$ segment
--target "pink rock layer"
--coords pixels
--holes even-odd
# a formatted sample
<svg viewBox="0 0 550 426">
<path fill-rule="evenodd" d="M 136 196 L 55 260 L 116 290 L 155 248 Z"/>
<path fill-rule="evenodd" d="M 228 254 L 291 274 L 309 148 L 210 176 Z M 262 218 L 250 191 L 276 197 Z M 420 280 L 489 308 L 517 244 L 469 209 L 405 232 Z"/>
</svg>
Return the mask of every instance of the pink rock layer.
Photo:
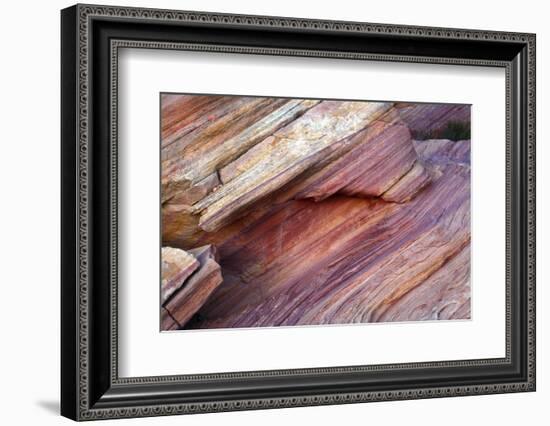
<svg viewBox="0 0 550 426">
<path fill-rule="evenodd" d="M 357 102 L 332 103 L 290 99 L 169 95 L 162 103 L 162 161 L 163 196 L 162 215 L 163 245 L 189 250 L 209 243 L 218 249 L 220 271 L 209 270 L 204 286 L 199 298 L 173 297 L 164 314 L 163 329 L 253 327 L 453 319 L 470 318 L 470 190 L 469 141 L 412 141 L 410 127 L 400 114 L 409 111 L 408 122 L 426 127 L 441 126 L 465 111 L 446 105 L 425 106 L 410 113 L 415 105 Z M 294 143 L 304 139 L 320 143 Z"/>
</svg>

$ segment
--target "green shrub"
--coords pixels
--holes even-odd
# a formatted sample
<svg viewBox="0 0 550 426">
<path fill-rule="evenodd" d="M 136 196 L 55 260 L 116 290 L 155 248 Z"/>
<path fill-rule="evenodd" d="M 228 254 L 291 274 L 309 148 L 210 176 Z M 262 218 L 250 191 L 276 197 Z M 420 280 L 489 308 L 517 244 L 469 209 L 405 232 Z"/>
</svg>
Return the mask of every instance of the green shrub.
<svg viewBox="0 0 550 426">
<path fill-rule="evenodd" d="M 453 121 L 449 121 L 445 127 L 442 132 L 442 139 L 449 139 L 454 141 L 470 139 L 471 134 L 470 133 L 470 122 Z"/>
<path fill-rule="evenodd" d="M 450 120 L 443 127 L 424 131 L 419 131 L 413 132 L 413 138 L 417 140 L 438 139 L 448 139 L 454 141 L 470 139 L 471 135 L 470 128 L 470 122 Z"/>
</svg>

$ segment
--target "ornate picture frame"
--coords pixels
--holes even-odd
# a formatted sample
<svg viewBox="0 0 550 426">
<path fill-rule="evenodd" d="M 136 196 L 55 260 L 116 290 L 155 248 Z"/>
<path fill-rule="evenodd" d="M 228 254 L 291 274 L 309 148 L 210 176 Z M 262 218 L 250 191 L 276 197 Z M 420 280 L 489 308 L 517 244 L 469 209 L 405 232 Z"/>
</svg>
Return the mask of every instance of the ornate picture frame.
<svg viewBox="0 0 550 426">
<path fill-rule="evenodd" d="M 75 420 L 133 417 L 379 401 L 531 391 L 535 390 L 535 34 L 345 22 L 87 5 L 77 5 L 61 11 L 62 91 L 61 151 L 62 165 L 62 264 L 61 305 L 62 337 L 61 414 Z M 321 368 L 142 377 L 119 377 L 117 303 L 118 216 L 119 188 L 117 182 L 118 52 L 127 47 L 142 49 L 181 50 L 416 63 L 489 66 L 506 70 L 506 230 L 506 356 L 501 358 L 351 366 L 328 366 Z"/>
</svg>

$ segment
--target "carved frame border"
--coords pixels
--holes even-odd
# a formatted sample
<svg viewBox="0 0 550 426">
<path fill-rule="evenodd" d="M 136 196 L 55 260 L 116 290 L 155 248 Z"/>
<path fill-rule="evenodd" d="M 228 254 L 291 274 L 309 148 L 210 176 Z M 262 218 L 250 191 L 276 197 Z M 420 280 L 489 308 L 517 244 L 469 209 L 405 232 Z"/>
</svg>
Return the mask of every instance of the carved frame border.
<svg viewBox="0 0 550 426">
<path fill-rule="evenodd" d="M 527 391 L 535 390 L 535 44 L 536 40 L 533 34 L 333 21 L 133 8 L 77 5 L 76 12 L 78 25 L 77 32 L 77 150 L 76 166 L 77 186 L 77 233 L 76 237 L 77 260 L 76 294 L 77 354 L 75 389 L 77 393 L 75 415 L 67 414 L 78 420 L 147 416 L 346 403 Z M 322 395 L 244 399 L 197 403 L 169 403 L 135 407 L 95 408 L 90 400 L 89 379 L 89 276 L 89 168 L 89 89 L 90 21 L 97 17 L 107 18 L 135 19 L 144 22 L 165 21 L 220 24 L 272 28 L 298 28 L 306 30 L 377 34 L 408 34 L 416 37 L 476 40 L 492 40 L 522 43 L 527 46 L 527 174 L 526 191 L 528 242 L 527 247 L 527 381 L 475 386 L 455 386 L 418 389 L 406 389 L 375 392 L 333 393 Z M 510 120 L 511 66 L 508 62 L 450 58 L 383 55 L 354 53 L 189 44 L 135 40 L 111 40 L 111 74 L 110 79 L 111 101 L 111 229 L 111 365 L 110 378 L 113 385 L 164 383 L 231 378 L 318 374 L 349 371 L 369 371 L 428 367 L 486 365 L 510 362 L 510 328 L 511 319 L 509 304 L 511 296 L 510 267 L 510 241 L 511 175 Z M 118 52 L 119 48 L 145 48 L 308 56 L 335 58 L 493 66 L 504 67 L 506 71 L 506 140 L 507 247 L 506 272 L 506 358 L 427 363 L 381 365 L 354 367 L 330 367 L 318 369 L 286 370 L 205 375 L 118 378 L 117 277 L 117 134 L 116 121 L 118 104 L 117 92 Z"/>
</svg>

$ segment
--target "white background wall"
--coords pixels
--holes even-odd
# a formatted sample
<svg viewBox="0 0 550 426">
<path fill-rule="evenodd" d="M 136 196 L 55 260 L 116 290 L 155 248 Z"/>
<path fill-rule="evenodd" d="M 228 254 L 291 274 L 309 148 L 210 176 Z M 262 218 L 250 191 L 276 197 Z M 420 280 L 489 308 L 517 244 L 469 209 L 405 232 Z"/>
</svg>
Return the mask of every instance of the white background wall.
<svg viewBox="0 0 550 426">
<path fill-rule="evenodd" d="M 0 86 L 1 123 L 0 172 L 1 203 L 0 212 L 0 325 L 2 330 L 0 344 L 0 395 L 2 424 L 65 424 L 69 421 L 58 416 L 59 392 L 59 97 L 59 9 L 69 6 L 70 2 L 57 0 L 45 2 L 31 1 L 11 2 L 2 4 Z M 550 170 L 546 164 L 550 159 L 548 143 L 550 128 L 545 119 L 550 113 L 549 79 L 550 73 L 550 29 L 544 1 L 463 1 L 457 2 L 396 0 L 389 2 L 279 0 L 267 2 L 248 0 L 214 0 L 106 1 L 102 4 L 121 4 L 135 6 L 377 22 L 436 26 L 533 32 L 537 33 L 538 183 L 538 310 L 538 391 L 534 393 L 413 401 L 201 415 L 150 419 L 120 420 L 120 424 L 254 425 L 259 424 L 343 424 L 350 423 L 428 425 L 434 424 L 457 425 L 488 423 L 501 425 L 532 424 L 548 424 L 550 393 L 550 299 L 547 287 L 550 276 L 550 234 L 546 218 L 550 217 Z"/>
</svg>

